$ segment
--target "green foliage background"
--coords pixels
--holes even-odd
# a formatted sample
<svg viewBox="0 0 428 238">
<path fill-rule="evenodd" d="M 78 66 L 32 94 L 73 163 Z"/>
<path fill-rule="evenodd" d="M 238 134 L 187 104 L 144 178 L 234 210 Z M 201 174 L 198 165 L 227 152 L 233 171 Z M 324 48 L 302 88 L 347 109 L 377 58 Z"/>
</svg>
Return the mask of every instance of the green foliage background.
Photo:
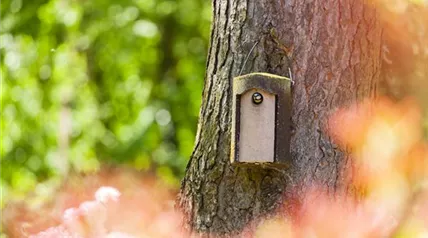
<svg viewBox="0 0 428 238">
<path fill-rule="evenodd" d="M 88 173 L 97 171 L 103 163 L 124 164 L 159 176 L 169 183 L 177 185 L 183 173 L 193 146 L 202 90 L 211 15 L 210 2 L 202 0 L 125 0 L 121 1 L 105 0 L 1 0 L 1 27 L 0 40 L 2 89 L 1 94 L 2 108 L 1 113 L 1 167 L 2 206 L 10 199 L 22 197 L 30 191 L 39 191 L 42 183 L 47 190 L 49 183 L 56 183 L 69 171 Z"/>
</svg>

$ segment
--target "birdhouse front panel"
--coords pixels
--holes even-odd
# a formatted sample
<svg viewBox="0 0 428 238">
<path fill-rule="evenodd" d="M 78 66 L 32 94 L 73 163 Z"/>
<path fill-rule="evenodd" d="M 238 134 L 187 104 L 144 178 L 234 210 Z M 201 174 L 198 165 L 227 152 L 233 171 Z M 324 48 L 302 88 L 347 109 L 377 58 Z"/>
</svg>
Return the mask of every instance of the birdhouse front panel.
<svg viewBox="0 0 428 238">
<path fill-rule="evenodd" d="M 275 95 L 271 94 L 259 89 L 251 89 L 240 96 L 239 114 L 240 118 L 239 149 L 240 162 L 274 162 L 275 130 L 275 108 L 276 100 Z"/>
</svg>

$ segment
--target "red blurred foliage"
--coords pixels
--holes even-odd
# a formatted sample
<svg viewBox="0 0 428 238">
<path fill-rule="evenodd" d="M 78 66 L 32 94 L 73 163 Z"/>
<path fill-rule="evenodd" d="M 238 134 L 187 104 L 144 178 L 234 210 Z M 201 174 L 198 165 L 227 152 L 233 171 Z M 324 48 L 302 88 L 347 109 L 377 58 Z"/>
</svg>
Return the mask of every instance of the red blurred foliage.
<svg viewBox="0 0 428 238">
<path fill-rule="evenodd" d="M 4 228 L 9 237 L 24 237 L 44 231 L 39 237 L 67 237 L 67 233 L 73 237 L 132 237 L 183 237 L 184 235 L 180 227 L 181 217 L 173 208 L 174 198 L 177 191 L 171 189 L 153 178 L 144 176 L 135 171 L 124 169 L 103 169 L 97 174 L 82 176 L 73 175 L 68 178 L 59 192 L 53 195 L 53 200 L 42 207 L 31 208 L 22 203 L 8 205 L 3 213 Z M 99 202 L 103 199 L 98 196 L 95 200 L 94 195 L 99 188 L 104 186 L 116 188 L 121 194 L 118 202 L 105 203 Z M 99 236 L 96 232 L 103 232 L 111 236 Z"/>
<path fill-rule="evenodd" d="M 363 145 L 368 138 L 367 138 L 371 128 L 376 121 L 374 120 L 380 120 L 392 128 L 399 126 L 404 126 L 406 130 L 401 132 L 404 134 L 413 133 L 410 135 L 404 135 L 405 139 L 420 140 L 421 136 L 421 118 L 420 111 L 416 103 L 410 99 L 405 100 L 399 103 L 395 103 L 387 98 L 381 98 L 376 101 L 367 100 L 361 103 L 352 106 L 348 108 L 344 108 L 339 110 L 332 116 L 329 124 L 330 132 L 338 142 L 345 146 L 349 145 L 354 148 Z"/>
<path fill-rule="evenodd" d="M 388 237 L 393 235 L 402 234 L 406 237 L 428 233 L 426 208 L 428 204 L 426 188 L 424 186 L 428 173 L 428 149 L 422 138 L 421 113 L 416 103 L 410 99 L 397 103 L 384 98 L 374 101 L 366 101 L 348 108 L 339 110 L 332 116 L 328 126 L 333 137 L 341 146 L 349 151 L 358 170 L 354 178 L 355 186 L 363 191 L 362 197 L 357 199 L 351 194 L 343 194 L 339 196 L 332 196 L 316 190 L 309 192 L 305 198 L 296 231 L 296 237 L 305 237 L 309 235 L 316 237 Z M 406 224 L 415 219 L 422 219 L 425 223 L 417 228 L 410 227 Z"/>
<path fill-rule="evenodd" d="M 346 237 L 350 236 L 357 237 L 386 237 L 394 228 L 396 224 L 396 220 L 383 210 L 377 207 L 358 202 L 350 197 L 343 196 L 333 198 L 320 191 L 312 190 L 305 198 L 303 209 L 303 215 L 301 221 L 297 224 L 296 237 L 306 237 L 312 235 L 317 235 L 314 237 Z"/>
<path fill-rule="evenodd" d="M 427 171 L 427 148 L 422 139 L 422 119 L 420 111 L 416 103 L 410 99 L 405 100 L 399 103 L 395 103 L 385 98 L 380 98 L 376 102 L 366 101 L 348 108 L 339 110 L 333 115 L 329 123 L 330 132 L 333 137 L 343 148 L 347 148 L 351 153 L 360 169 L 360 174 L 357 179 L 364 179 L 362 183 L 370 183 L 375 181 L 377 176 L 385 177 L 384 172 L 394 170 L 410 179 L 415 180 L 423 178 Z"/>
</svg>

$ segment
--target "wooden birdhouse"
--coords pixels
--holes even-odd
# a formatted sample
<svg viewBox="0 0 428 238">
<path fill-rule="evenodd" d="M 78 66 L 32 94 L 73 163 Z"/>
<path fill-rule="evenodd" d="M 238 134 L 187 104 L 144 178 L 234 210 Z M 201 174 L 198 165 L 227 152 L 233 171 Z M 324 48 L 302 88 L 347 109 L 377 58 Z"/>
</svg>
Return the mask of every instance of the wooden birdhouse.
<svg viewBox="0 0 428 238">
<path fill-rule="evenodd" d="M 245 165 L 254 165 L 259 164 L 278 167 L 287 166 L 290 158 L 290 137 L 291 115 L 291 80 L 288 78 L 266 73 L 253 73 L 233 78 L 232 126 L 231 153 L 231 160 L 232 164 Z"/>
</svg>

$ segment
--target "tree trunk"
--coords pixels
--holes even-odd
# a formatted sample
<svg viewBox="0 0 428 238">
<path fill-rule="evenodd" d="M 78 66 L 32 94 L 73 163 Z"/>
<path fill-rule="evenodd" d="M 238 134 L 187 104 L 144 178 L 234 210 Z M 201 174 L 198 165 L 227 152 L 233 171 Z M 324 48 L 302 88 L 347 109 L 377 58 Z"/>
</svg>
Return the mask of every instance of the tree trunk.
<svg viewBox="0 0 428 238">
<path fill-rule="evenodd" d="M 352 188 L 349 184 L 351 163 L 346 151 L 339 149 L 328 135 L 327 119 L 336 109 L 376 95 L 381 62 L 381 29 L 376 12 L 370 4 L 362 0 L 313 0 L 309 1 L 289 0 L 257 0 L 252 1 L 224 0 L 214 0 L 212 28 L 205 83 L 195 146 L 183 181 L 178 205 L 185 213 L 187 228 L 194 232 L 218 235 L 232 235 L 241 231 L 252 222 L 278 211 L 277 208 L 285 207 L 288 212 L 296 206 L 309 188 L 314 185 L 322 186 L 330 194 L 348 191 Z M 289 77 L 289 66 L 295 83 L 292 89 L 292 130 L 291 147 L 292 165 L 287 169 L 269 169 L 257 167 L 238 167 L 230 165 L 231 113 L 231 81 L 241 73 L 265 72 Z"/>
</svg>

